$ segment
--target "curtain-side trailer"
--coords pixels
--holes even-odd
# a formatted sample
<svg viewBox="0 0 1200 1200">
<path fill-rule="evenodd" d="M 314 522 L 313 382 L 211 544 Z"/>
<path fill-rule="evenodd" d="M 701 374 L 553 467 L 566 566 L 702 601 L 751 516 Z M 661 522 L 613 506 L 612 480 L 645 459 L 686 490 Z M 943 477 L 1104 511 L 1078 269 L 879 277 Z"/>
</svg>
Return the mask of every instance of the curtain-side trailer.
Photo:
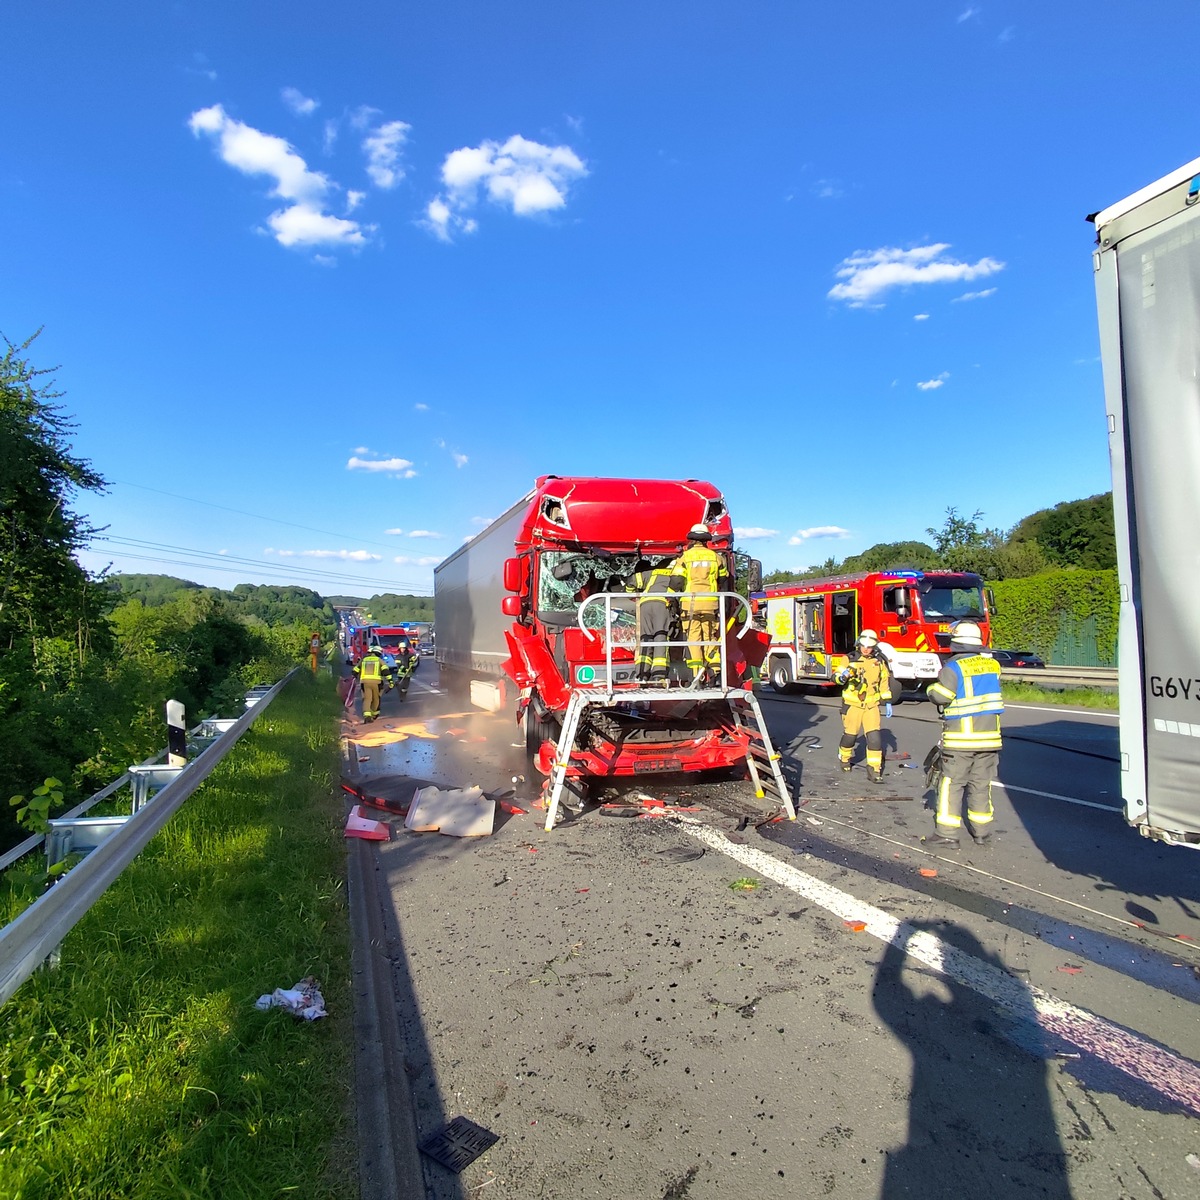
<svg viewBox="0 0 1200 1200">
<path fill-rule="evenodd" d="M 1200 198 L 1200 158 L 1123 200 L 1093 215 L 1098 245 L 1093 254 L 1112 473 L 1120 591 L 1118 655 L 1122 794 L 1127 818 L 1144 836 L 1200 848 L 1200 530 Z"/>
</svg>

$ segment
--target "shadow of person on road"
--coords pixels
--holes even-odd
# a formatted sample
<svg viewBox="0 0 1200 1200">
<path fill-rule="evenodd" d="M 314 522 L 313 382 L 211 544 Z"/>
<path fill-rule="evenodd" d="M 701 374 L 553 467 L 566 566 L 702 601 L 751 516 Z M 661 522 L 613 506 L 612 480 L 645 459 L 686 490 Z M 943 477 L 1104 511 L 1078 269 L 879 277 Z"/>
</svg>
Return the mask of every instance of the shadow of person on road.
<svg viewBox="0 0 1200 1200">
<path fill-rule="evenodd" d="M 1004 1030 L 1015 1020 L 958 980 L 924 966 L 906 952 L 915 935 L 927 931 L 976 960 L 983 975 L 1003 966 L 968 930 L 953 924 L 931 926 L 917 922 L 901 924 L 896 942 L 887 945 L 875 979 L 872 1001 L 879 1016 L 908 1047 L 912 1058 L 907 1144 L 888 1153 L 880 1200 L 951 1200 L 1031 1196 L 1053 1200 L 1072 1200 L 1066 1161 L 1050 1104 L 1045 1063 L 1005 1039 Z M 1033 1028 L 1034 1012 L 1030 1003 L 1028 1024 Z"/>
</svg>

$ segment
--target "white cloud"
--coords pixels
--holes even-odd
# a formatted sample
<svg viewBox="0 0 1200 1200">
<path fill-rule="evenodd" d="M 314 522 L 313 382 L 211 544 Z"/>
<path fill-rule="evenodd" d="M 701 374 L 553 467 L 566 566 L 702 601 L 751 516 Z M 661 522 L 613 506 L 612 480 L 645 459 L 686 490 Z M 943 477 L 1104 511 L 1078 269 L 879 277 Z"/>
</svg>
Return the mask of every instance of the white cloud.
<svg viewBox="0 0 1200 1200">
<path fill-rule="evenodd" d="M 400 555 L 402 556 L 396 556 L 393 560 L 395 564 L 421 566 L 421 567 L 436 565 L 442 561 L 441 556 L 428 556 L 412 557 Z"/>
<path fill-rule="evenodd" d="M 929 319 L 929 313 L 919 313 L 914 315 L 913 320 L 916 321 L 924 321 Z"/>
<path fill-rule="evenodd" d="M 779 530 L 757 527 L 734 527 L 733 531 L 736 539 L 740 541 L 762 539 L 778 536 Z"/>
<path fill-rule="evenodd" d="M 429 410 L 429 404 L 418 402 L 413 405 L 414 410 L 420 412 L 425 412 Z"/>
<path fill-rule="evenodd" d="M 365 129 L 373 122 L 375 118 L 382 115 L 382 111 L 368 105 L 361 105 L 349 115 L 349 122 L 352 127 L 359 130 Z"/>
<path fill-rule="evenodd" d="M 331 154 L 335 146 L 339 133 L 339 127 L 337 119 L 329 119 L 325 121 L 323 129 L 323 152 L 327 155 Z"/>
<path fill-rule="evenodd" d="M 353 449 L 353 454 L 358 455 L 369 455 L 377 457 L 379 456 L 378 452 L 364 446 L 359 446 Z"/>
<path fill-rule="evenodd" d="M 400 166 L 400 152 L 412 127 L 401 120 L 394 120 L 383 124 L 369 134 L 361 144 L 367 157 L 367 173 L 377 187 L 387 190 L 396 187 L 403 179 L 406 173 Z"/>
<path fill-rule="evenodd" d="M 1002 30 L 997 39 L 1000 44 L 1005 44 L 1011 41 L 1015 36 L 1015 26 L 1008 26 Z"/>
<path fill-rule="evenodd" d="M 188 125 L 195 136 L 206 135 L 215 140 L 218 153 L 225 163 L 247 176 L 264 175 L 274 181 L 269 193 L 287 202 L 286 206 L 269 215 L 267 222 L 277 241 L 284 246 L 360 246 L 365 243 L 367 231 L 356 222 L 334 217 L 324 211 L 329 192 L 336 186 L 323 173 L 310 170 L 305 161 L 286 140 L 257 130 L 231 117 L 219 104 L 192 113 Z"/>
<path fill-rule="evenodd" d="M 916 385 L 919 390 L 925 391 L 934 390 L 942 387 L 946 381 L 950 378 L 950 373 L 944 371 L 934 378 L 924 381 L 918 382 Z"/>
<path fill-rule="evenodd" d="M 417 529 L 410 532 L 408 536 L 412 538 L 441 539 L 445 536 L 439 532 Z"/>
<path fill-rule="evenodd" d="M 457 468 L 461 468 L 467 464 L 469 460 L 467 455 L 457 452 L 451 452 L 451 456 Z"/>
<path fill-rule="evenodd" d="M 491 524 L 495 518 L 477 516 L 472 518 L 470 523 L 477 526 L 484 527 Z"/>
<path fill-rule="evenodd" d="M 338 266 L 338 260 L 333 256 L 318 254 L 314 254 L 313 261 L 319 266 L 332 268 Z"/>
<path fill-rule="evenodd" d="M 305 96 L 297 89 L 291 86 L 282 88 L 281 97 L 285 105 L 295 114 L 304 116 L 311 115 L 319 105 L 319 101 Z"/>
<path fill-rule="evenodd" d="M 346 196 L 346 212 L 350 213 L 357 209 L 365 198 L 366 193 L 362 191 L 352 190 L 348 190 Z"/>
<path fill-rule="evenodd" d="M 357 453 L 349 458 L 347 465 L 347 470 L 361 470 L 371 472 L 381 472 L 392 473 L 404 471 L 412 466 L 412 461 L 397 457 L 370 459 L 360 458 Z"/>
<path fill-rule="evenodd" d="M 571 185 L 589 174 L 585 163 L 568 145 L 549 146 L 515 135 L 502 144 L 487 139 L 477 147 L 463 147 L 448 154 L 440 171 L 445 191 L 427 204 L 423 225 L 442 240 L 450 240 L 454 232 L 473 233 L 477 223 L 466 214 L 478 204 L 481 196 L 519 216 L 532 216 L 565 207 Z"/>
<path fill-rule="evenodd" d="M 222 549 L 218 551 L 218 554 L 223 556 L 229 553 L 228 549 Z"/>
<path fill-rule="evenodd" d="M 822 199 L 830 199 L 843 197 L 844 191 L 839 180 L 831 179 L 820 179 L 815 182 L 810 189 L 813 195 Z"/>
<path fill-rule="evenodd" d="M 957 23 L 964 23 L 980 13 L 980 8 L 973 6 L 969 6 L 957 17 Z"/>
<path fill-rule="evenodd" d="M 405 531 L 401 528 L 391 528 L 384 531 L 385 535 L 392 536 L 399 536 L 403 535 Z"/>
<path fill-rule="evenodd" d="M 362 562 L 381 561 L 382 556 L 363 550 L 350 551 L 345 549 L 335 550 L 316 549 L 299 551 L 300 556 L 322 559 L 337 559 L 345 561 Z"/>
<path fill-rule="evenodd" d="M 892 288 L 924 284 L 965 281 L 994 274 L 1003 269 L 1005 264 L 993 258 L 985 257 L 972 264 L 945 257 L 949 244 L 938 243 L 907 249 L 888 247 L 866 251 L 858 251 L 841 262 L 834 273 L 844 282 L 836 284 L 828 293 L 829 299 L 844 300 L 852 307 L 862 307 L 876 303 L 883 294 Z"/>
<path fill-rule="evenodd" d="M 995 294 L 999 290 L 995 287 L 982 290 L 965 293 L 957 297 L 953 298 L 952 302 L 966 302 L 989 297 Z"/>
<path fill-rule="evenodd" d="M 789 538 L 788 544 L 794 546 L 804 544 L 810 540 L 827 539 L 844 539 L 851 536 L 850 531 L 838 526 L 820 526 L 799 530 Z"/>
</svg>

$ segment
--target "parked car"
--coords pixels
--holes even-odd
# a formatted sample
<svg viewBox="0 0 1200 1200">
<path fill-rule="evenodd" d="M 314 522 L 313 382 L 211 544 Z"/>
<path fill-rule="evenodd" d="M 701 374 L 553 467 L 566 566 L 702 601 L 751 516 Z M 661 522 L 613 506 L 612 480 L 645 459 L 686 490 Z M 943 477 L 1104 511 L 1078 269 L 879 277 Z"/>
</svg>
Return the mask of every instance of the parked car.
<svg viewBox="0 0 1200 1200">
<path fill-rule="evenodd" d="M 1038 655 L 1032 652 L 1015 650 L 992 650 L 990 654 L 1004 667 L 1023 670 L 1038 669 L 1044 669 L 1046 665 L 1045 661 Z"/>
</svg>

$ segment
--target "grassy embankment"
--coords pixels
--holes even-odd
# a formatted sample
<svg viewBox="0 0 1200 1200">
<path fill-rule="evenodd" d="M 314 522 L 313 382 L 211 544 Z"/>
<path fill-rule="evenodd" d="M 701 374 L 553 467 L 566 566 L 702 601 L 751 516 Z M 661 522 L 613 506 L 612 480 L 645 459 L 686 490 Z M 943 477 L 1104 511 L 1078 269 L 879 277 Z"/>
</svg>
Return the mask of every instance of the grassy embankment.
<svg viewBox="0 0 1200 1200">
<path fill-rule="evenodd" d="M 352 1018 L 335 723 L 338 702 L 328 680 L 294 679 L 215 771 L 65 940 L 60 969 L 35 974 L 4 1007 L 0 1049 L 0 1194 L 9 1200 L 164 1197 L 230 1199 L 294 1194 L 348 1199 L 358 1195 L 356 1152 L 351 1134 Z M 296 1021 L 282 1010 L 255 1011 L 255 998 L 311 974 L 319 979 L 330 1017 L 310 1023 Z"/>
<path fill-rule="evenodd" d="M 1115 711 L 1118 707 L 1118 695 L 1116 691 L 1089 687 L 1047 688 L 1030 683 L 1002 680 L 1003 697 L 1009 701 L 1051 704 L 1077 708 L 1091 708 Z"/>
</svg>

